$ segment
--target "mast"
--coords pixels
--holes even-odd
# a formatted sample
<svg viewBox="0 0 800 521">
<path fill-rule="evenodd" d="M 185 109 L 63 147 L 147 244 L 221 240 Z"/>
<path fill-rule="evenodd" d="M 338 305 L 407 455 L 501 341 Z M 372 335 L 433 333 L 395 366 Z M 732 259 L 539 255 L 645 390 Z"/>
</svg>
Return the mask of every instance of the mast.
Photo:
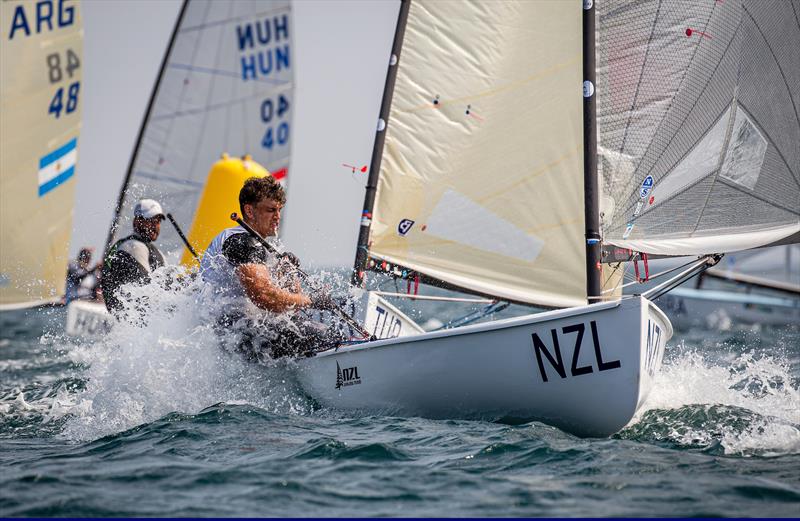
<svg viewBox="0 0 800 521">
<path fill-rule="evenodd" d="M 111 246 L 118 223 L 126 191 L 134 168 L 145 129 L 149 119 L 159 85 L 161 81 L 180 26 L 190 0 L 184 0 L 174 26 L 170 40 L 160 66 L 158 74 L 151 93 L 147 108 L 140 127 L 122 187 L 120 191 L 115 209 L 111 227 L 110 227 L 105 246 L 103 256 Z"/>
<path fill-rule="evenodd" d="M 596 98 L 595 94 L 596 76 L 595 41 L 595 13 L 594 0 L 583 0 L 583 93 L 584 97 L 583 108 L 584 199 L 586 252 L 586 286 L 589 303 L 597 302 L 602 295 L 601 274 L 601 245 L 597 164 Z"/>
<path fill-rule="evenodd" d="M 368 245 L 371 222 L 371 216 L 374 206 L 386 133 L 397 71 L 411 0 L 401 0 L 401 4 L 393 43 L 389 67 L 387 74 L 380 111 L 377 132 L 370 163 L 370 167 L 365 196 L 352 277 L 352 283 L 357 286 L 363 286 L 363 274 L 368 258 Z"/>
</svg>

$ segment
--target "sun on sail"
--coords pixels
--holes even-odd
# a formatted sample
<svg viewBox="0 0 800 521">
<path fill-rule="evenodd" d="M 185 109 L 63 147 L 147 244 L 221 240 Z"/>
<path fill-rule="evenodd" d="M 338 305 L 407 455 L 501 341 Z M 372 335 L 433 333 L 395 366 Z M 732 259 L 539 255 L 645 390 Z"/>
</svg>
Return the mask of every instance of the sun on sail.
<svg viewBox="0 0 800 521">
<path fill-rule="evenodd" d="M 73 217 L 76 165 L 80 146 L 82 58 L 83 34 L 79 1 L 44 1 L 36 3 L 12 0 L 0 2 L 0 26 L 2 30 L 0 50 L 0 309 L 32 306 L 56 300 L 63 294 Z"/>
<path fill-rule="evenodd" d="M 191 225 L 210 168 L 225 152 L 232 157 L 250 157 L 285 184 L 287 179 L 292 133 L 294 49 L 292 41 L 292 12 L 289 0 L 214 2 L 202 0 L 186 0 L 180 12 L 133 154 L 127 177 L 121 191 L 113 224 L 109 234 L 108 245 L 130 229 L 131 209 L 138 198 L 149 197 L 157 199 L 182 227 Z M 170 227 L 164 226 L 159 242 L 167 252 L 180 252 L 184 244 Z M 200 250 L 208 245 L 193 245 Z"/>
</svg>

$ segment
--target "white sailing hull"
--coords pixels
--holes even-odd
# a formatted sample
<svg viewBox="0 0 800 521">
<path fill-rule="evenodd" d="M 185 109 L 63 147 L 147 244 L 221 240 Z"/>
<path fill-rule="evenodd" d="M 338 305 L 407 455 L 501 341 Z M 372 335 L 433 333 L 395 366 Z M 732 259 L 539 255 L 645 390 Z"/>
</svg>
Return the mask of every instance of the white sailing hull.
<svg viewBox="0 0 800 521">
<path fill-rule="evenodd" d="M 67 305 L 66 333 L 71 336 L 87 339 L 97 338 L 103 336 L 109 332 L 113 323 L 113 318 L 102 303 L 74 300 Z"/>
<path fill-rule="evenodd" d="M 298 378 L 307 393 L 324 406 L 341 409 L 391 415 L 492 420 L 520 420 L 537 419 L 581 436 L 607 436 L 619 430 L 629 422 L 646 398 L 662 360 L 665 344 L 672 334 L 672 325 L 656 305 L 638 296 L 620 302 L 598 304 L 544 313 L 409 337 L 383 340 L 328 351 L 298 362 Z"/>
</svg>

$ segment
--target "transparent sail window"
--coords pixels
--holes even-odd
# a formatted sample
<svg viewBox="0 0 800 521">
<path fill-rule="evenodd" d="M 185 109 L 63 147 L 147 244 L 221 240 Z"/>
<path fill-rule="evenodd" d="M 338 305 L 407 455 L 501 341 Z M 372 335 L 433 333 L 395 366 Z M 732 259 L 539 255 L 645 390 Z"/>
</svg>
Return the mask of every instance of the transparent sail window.
<svg viewBox="0 0 800 521">
<path fill-rule="evenodd" d="M 749 189 L 753 190 L 757 182 L 764 160 L 767 148 L 766 140 L 747 114 L 741 107 L 737 107 L 734 125 L 730 141 L 721 170 L 720 175 L 725 178 Z"/>
</svg>

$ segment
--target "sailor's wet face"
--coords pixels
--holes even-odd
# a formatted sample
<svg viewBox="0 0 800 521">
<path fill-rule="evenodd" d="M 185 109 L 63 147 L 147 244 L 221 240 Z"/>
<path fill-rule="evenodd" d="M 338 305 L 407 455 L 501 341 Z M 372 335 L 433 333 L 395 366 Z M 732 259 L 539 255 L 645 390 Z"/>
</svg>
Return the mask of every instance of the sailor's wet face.
<svg viewBox="0 0 800 521">
<path fill-rule="evenodd" d="M 140 235 L 144 239 L 151 242 L 156 240 L 160 233 L 161 222 L 163 219 L 162 215 L 148 219 L 141 217 L 136 217 L 134 220 L 134 231 Z"/>
<path fill-rule="evenodd" d="M 255 205 L 245 205 L 245 211 L 248 222 L 255 231 L 263 237 L 277 236 L 283 204 L 277 201 L 270 199 L 263 199 Z"/>
</svg>

